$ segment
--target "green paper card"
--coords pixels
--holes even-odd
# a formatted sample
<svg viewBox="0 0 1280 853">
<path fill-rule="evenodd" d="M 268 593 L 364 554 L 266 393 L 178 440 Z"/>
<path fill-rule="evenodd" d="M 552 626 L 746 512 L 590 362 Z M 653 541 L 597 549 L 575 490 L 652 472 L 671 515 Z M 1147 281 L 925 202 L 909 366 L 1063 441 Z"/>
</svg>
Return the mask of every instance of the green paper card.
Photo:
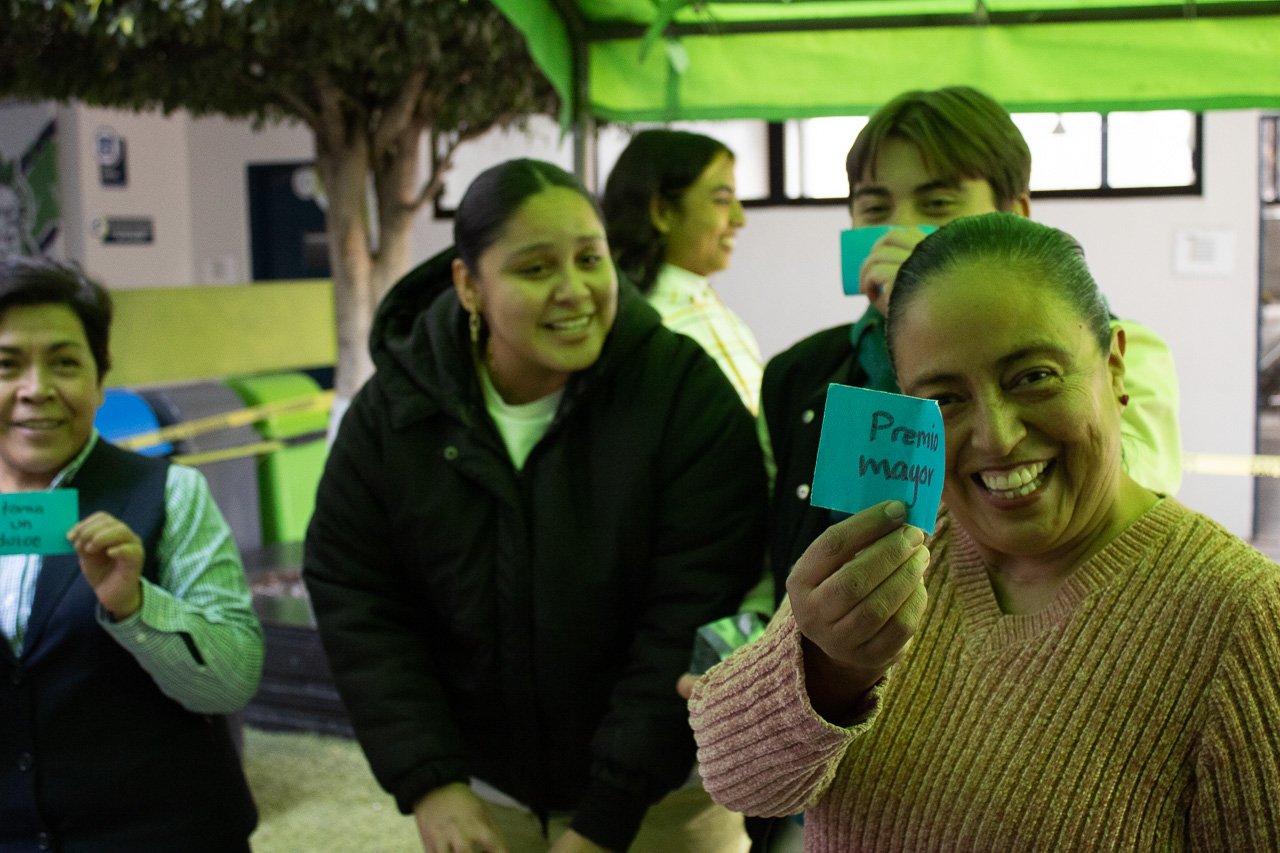
<svg viewBox="0 0 1280 853">
<path fill-rule="evenodd" d="M 906 522 L 932 534 L 943 487 L 945 444 L 941 413 L 936 401 L 836 384 L 829 385 L 812 487 L 811 504 L 854 514 L 879 502 L 892 499 L 901 500 L 907 507 Z"/>
<path fill-rule="evenodd" d="M 21 492 L 0 495 L 0 555 L 23 554 L 50 555 L 72 553 L 74 549 L 66 537 L 68 532 L 79 520 L 78 491 L 74 489 L 59 489 L 51 491 Z"/>
</svg>

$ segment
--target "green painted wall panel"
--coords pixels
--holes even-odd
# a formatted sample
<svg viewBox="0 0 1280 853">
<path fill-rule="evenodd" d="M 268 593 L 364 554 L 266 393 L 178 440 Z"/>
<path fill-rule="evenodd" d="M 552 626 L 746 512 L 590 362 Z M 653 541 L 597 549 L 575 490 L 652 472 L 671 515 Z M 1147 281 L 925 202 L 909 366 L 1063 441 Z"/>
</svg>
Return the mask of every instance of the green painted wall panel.
<svg viewBox="0 0 1280 853">
<path fill-rule="evenodd" d="M 336 331 L 331 283 L 325 280 L 229 286 L 201 286 L 112 290 L 115 312 L 111 346 L 114 366 L 106 378 L 108 385 L 133 387 L 205 379 L 218 379 L 233 375 L 331 365 L 336 361 Z"/>
</svg>

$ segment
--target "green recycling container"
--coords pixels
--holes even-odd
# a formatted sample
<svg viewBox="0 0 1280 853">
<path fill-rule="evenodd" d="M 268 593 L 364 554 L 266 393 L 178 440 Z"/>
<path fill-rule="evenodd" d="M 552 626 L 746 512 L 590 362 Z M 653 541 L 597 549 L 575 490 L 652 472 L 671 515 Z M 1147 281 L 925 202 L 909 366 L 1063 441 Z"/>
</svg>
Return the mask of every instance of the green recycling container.
<svg viewBox="0 0 1280 853">
<path fill-rule="evenodd" d="M 315 494 L 327 454 L 326 432 L 328 424 L 328 410 L 307 412 L 286 412 L 271 414 L 255 425 L 264 440 L 281 441 L 285 447 L 260 457 L 258 470 L 263 544 L 298 542 L 302 540 L 314 508 Z M 306 373 L 288 372 L 229 378 L 225 382 L 240 398 L 246 407 L 310 397 L 323 392 L 318 383 Z"/>
</svg>

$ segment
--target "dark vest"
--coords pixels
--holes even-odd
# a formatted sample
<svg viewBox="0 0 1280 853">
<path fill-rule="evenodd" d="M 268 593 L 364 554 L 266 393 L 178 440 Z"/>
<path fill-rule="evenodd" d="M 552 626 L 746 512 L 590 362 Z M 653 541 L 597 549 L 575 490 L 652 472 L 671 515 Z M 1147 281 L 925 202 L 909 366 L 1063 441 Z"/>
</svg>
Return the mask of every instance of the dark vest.
<svg viewBox="0 0 1280 853">
<path fill-rule="evenodd" d="M 246 850 L 246 839 L 256 824 L 256 813 L 224 718 L 192 713 L 162 693 L 137 661 L 96 624 L 96 598 L 81 574 L 75 555 L 58 555 L 43 559 L 22 656 L 15 660 L 7 643 L 0 643 L 0 853 L 45 850 L 85 853 Z M 140 536 L 145 548 L 144 577 L 156 581 L 156 555 L 165 520 L 164 496 L 168 462 L 125 452 L 100 439 L 69 486 L 79 489 L 81 518 L 101 510 L 116 516 Z"/>
<path fill-rule="evenodd" d="M 829 509 L 810 506 L 809 499 L 829 383 L 862 386 L 867 378 L 857 363 L 850 340 L 851 325 L 844 325 L 814 334 L 768 361 L 762 380 L 762 404 L 777 470 L 770 502 L 769 555 L 778 601 L 785 592 L 785 582 L 795 561 L 815 538 L 833 522 Z"/>
</svg>

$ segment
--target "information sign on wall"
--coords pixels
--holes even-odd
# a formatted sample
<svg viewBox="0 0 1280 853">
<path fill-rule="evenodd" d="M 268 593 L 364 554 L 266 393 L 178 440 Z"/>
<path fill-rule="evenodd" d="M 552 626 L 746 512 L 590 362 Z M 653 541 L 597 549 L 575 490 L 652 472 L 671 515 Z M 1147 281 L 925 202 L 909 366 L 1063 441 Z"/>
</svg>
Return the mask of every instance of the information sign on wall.
<svg viewBox="0 0 1280 853">
<path fill-rule="evenodd" d="M 122 187 L 127 185 L 127 161 L 125 140 L 111 127 L 104 126 L 97 129 L 94 139 L 96 159 L 99 165 L 100 182 L 103 187 Z"/>
<path fill-rule="evenodd" d="M 128 216 L 105 216 L 96 218 L 92 222 L 93 233 L 105 244 L 151 244 L 154 239 L 154 225 L 152 217 Z"/>
</svg>

